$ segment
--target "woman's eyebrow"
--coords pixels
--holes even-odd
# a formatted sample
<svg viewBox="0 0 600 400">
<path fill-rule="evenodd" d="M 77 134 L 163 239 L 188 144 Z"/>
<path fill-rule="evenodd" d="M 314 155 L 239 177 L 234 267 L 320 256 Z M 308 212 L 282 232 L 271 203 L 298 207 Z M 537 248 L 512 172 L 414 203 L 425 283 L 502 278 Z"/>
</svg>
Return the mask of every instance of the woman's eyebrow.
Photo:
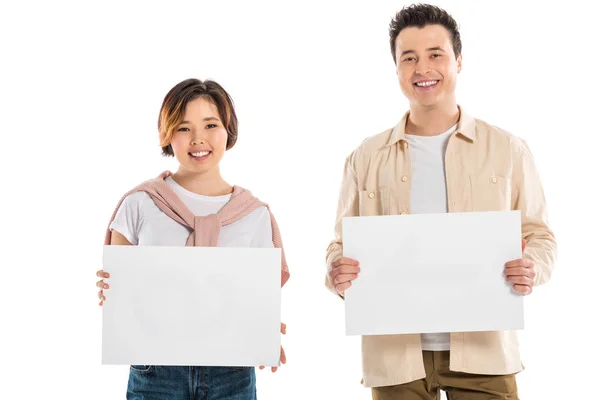
<svg viewBox="0 0 600 400">
<path fill-rule="evenodd" d="M 205 121 L 209 121 L 213 120 L 216 121 L 220 121 L 219 118 L 215 117 L 206 117 L 202 120 Z M 183 124 L 190 124 L 190 122 L 185 120 L 181 122 L 180 125 Z"/>
</svg>

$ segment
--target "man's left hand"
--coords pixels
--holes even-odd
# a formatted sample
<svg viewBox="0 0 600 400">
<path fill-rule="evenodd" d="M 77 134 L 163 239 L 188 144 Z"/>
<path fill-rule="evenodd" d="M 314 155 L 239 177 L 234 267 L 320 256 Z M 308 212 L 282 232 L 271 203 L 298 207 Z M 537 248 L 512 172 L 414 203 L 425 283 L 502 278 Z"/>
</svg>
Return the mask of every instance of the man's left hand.
<svg viewBox="0 0 600 400">
<path fill-rule="evenodd" d="M 518 259 L 506 263 L 504 273 L 508 282 L 513 283 L 514 290 L 524 295 L 528 295 L 532 293 L 535 275 L 534 264 L 531 260 Z M 522 238 L 522 250 L 523 252 L 526 246 L 526 241 Z"/>
</svg>

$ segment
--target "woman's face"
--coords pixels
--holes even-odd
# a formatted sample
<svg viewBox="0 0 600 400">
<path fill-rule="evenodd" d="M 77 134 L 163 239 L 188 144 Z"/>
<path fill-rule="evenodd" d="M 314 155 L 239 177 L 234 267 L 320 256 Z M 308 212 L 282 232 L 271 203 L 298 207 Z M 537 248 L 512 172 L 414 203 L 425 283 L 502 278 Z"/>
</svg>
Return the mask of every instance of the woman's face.
<svg viewBox="0 0 600 400">
<path fill-rule="evenodd" d="M 175 130 L 171 143 L 175 157 L 183 168 L 189 172 L 196 173 L 205 173 L 217 167 L 226 150 L 228 135 L 223 123 L 220 118 L 217 108 L 211 101 L 200 96 L 187 104 L 182 122 Z"/>
</svg>

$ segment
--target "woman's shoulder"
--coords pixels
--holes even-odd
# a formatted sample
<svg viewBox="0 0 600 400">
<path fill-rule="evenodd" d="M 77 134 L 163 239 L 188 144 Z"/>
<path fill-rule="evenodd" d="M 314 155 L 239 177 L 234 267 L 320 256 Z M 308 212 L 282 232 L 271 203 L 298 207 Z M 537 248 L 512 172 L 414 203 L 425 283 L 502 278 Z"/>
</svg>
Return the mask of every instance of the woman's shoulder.
<svg viewBox="0 0 600 400">
<path fill-rule="evenodd" d="M 146 200 L 151 199 L 150 195 L 146 192 L 142 190 L 137 190 L 132 192 L 131 192 L 124 197 L 123 202 L 129 204 L 133 205 L 134 204 L 143 204 Z"/>
<path fill-rule="evenodd" d="M 143 211 L 149 204 L 153 204 L 151 197 L 148 193 L 142 190 L 134 190 L 125 195 L 119 208 L 125 208 L 133 211 L 134 210 L 143 213 Z"/>
<path fill-rule="evenodd" d="M 250 212 L 248 216 L 252 216 L 252 217 L 257 219 L 258 220 L 269 219 L 270 221 L 270 212 L 266 204 L 261 204 L 255 209 L 251 212 Z"/>
</svg>

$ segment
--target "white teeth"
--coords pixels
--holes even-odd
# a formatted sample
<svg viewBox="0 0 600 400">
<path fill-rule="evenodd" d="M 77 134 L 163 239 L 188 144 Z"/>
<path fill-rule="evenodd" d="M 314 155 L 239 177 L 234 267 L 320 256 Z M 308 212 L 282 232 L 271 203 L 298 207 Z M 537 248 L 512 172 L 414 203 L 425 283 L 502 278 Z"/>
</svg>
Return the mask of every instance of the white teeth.
<svg viewBox="0 0 600 400">
<path fill-rule="evenodd" d="M 191 152 L 192 156 L 197 157 L 201 157 L 205 156 L 209 154 L 209 151 L 205 151 L 201 152 L 192 153 Z"/>
<path fill-rule="evenodd" d="M 417 86 L 422 87 L 426 87 L 431 86 L 437 83 L 437 81 L 428 81 L 426 82 L 419 82 L 418 81 Z"/>
</svg>

